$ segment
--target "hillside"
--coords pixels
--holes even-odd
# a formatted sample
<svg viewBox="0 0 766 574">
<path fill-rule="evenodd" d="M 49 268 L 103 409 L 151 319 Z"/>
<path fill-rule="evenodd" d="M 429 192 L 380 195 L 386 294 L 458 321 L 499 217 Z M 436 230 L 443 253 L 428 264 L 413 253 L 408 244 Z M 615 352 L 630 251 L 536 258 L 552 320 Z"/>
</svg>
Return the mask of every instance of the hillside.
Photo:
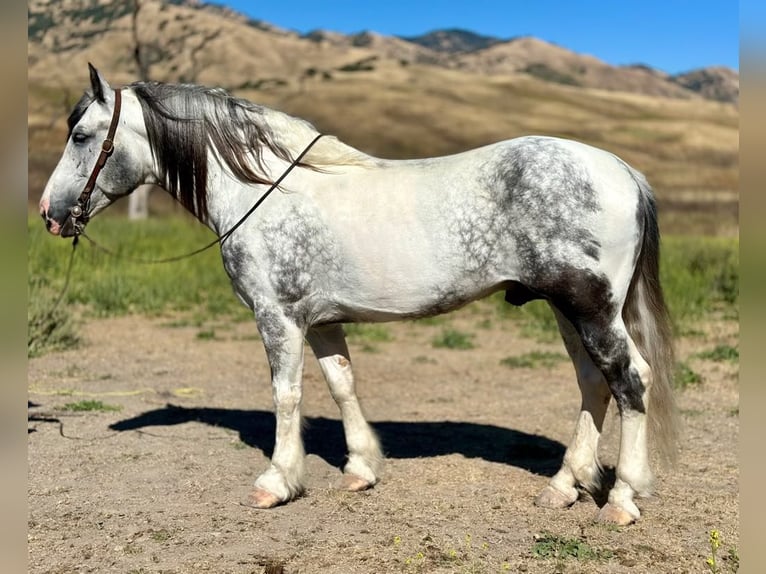
<svg viewBox="0 0 766 574">
<path fill-rule="evenodd" d="M 245 16 L 227 8 L 192 0 L 29 0 L 28 46 L 30 80 L 65 83 L 88 58 L 98 60 L 99 65 L 125 75 L 128 81 L 140 74 L 132 53 L 139 43 L 146 70 L 153 79 L 219 84 L 232 88 L 257 82 L 298 82 L 307 74 L 355 65 L 371 59 L 395 59 L 402 65 L 417 63 L 457 69 L 483 75 L 529 74 L 544 81 L 585 87 L 679 98 L 701 98 L 732 102 L 738 99 L 738 73 L 724 68 L 697 69 L 674 77 L 644 65 L 614 67 L 592 56 L 580 54 L 537 38 L 523 37 L 504 40 L 457 29 L 437 30 L 409 38 L 387 37 L 368 30 L 350 36 L 320 29 L 303 36 Z"/>
<path fill-rule="evenodd" d="M 350 36 L 323 30 L 302 36 L 221 8 L 183 0 L 172 3 L 142 0 L 136 31 L 149 78 L 165 81 L 189 81 L 226 87 L 241 96 L 304 117 L 319 127 L 372 154 L 388 157 L 421 157 L 455 152 L 501 139 L 533 133 L 567 136 L 609 149 L 644 171 L 653 183 L 665 215 L 678 229 L 730 233 L 737 225 L 738 151 L 738 107 L 721 101 L 727 92 L 715 87 L 725 79 L 731 91 L 739 88 L 736 72 L 706 71 L 675 78 L 640 65 L 616 69 L 598 60 L 534 38 L 499 41 L 482 48 L 468 42 L 461 48 L 447 39 L 455 32 L 444 31 L 439 50 L 412 41 L 366 32 Z M 31 0 L 29 11 L 29 196 L 34 201 L 61 152 L 66 115 L 87 84 L 87 61 L 95 63 L 114 85 L 125 84 L 141 78 L 134 57 L 133 3 L 98 0 Z"/>
</svg>

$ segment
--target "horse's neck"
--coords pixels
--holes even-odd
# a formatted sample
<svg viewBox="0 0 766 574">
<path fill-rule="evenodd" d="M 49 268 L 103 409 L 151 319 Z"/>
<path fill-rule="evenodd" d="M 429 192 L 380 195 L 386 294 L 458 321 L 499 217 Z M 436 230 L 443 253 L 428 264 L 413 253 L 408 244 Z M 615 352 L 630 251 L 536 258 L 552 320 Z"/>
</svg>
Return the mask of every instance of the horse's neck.
<svg viewBox="0 0 766 574">
<path fill-rule="evenodd" d="M 316 140 L 319 133 L 307 122 L 275 110 L 264 108 L 260 120 L 275 143 L 288 151 L 291 158 L 296 159 L 305 154 L 303 161 L 319 169 L 294 169 L 285 180 L 287 187 L 295 185 L 299 188 L 315 183 L 314 179 L 326 174 L 361 166 L 367 167 L 375 164 L 379 160 L 339 141 L 334 136 L 326 135 Z M 219 233 L 225 232 L 269 189 L 269 185 L 244 182 L 238 179 L 213 151 L 209 149 L 209 177 L 207 194 L 208 216 L 204 223 Z M 267 145 L 259 143 L 264 178 L 275 182 L 291 168 L 291 162 L 277 156 Z"/>
<path fill-rule="evenodd" d="M 246 182 L 239 179 L 216 157 L 214 152 L 209 150 L 207 200 L 208 214 L 203 223 L 219 234 L 225 233 L 270 189 L 271 185 Z M 291 165 L 279 158 L 267 148 L 261 149 L 262 157 L 262 162 L 265 168 L 264 177 L 271 181 L 277 181 Z M 298 154 L 292 152 L 293 158 Z"/>
</svg>

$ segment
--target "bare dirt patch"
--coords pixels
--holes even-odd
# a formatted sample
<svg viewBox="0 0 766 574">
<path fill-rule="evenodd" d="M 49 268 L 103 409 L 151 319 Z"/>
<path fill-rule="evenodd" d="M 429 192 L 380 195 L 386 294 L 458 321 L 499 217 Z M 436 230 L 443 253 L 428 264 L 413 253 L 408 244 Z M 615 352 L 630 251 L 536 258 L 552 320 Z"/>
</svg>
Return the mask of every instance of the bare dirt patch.
<svg viewBox="0 0 766 574">
<path fill-rule="evenodd" d="M 710 322 L 695 337 L 681 341 L 680 353 L 704 378 L 678 395 L 684 427 L 680 463 L 674 471 L 658 470 L 656 497 L 638 502 L 643 514 L 639 523 L 620 529 L 594 524 L 598 503 L 586 495 L 567 511 L 536 508 L 532 502 L 559 465 L 580 404 L 570 363 L 534 368 L 511 368 L 500 360 L 534 350 L 564 353 L 561 343 L 543 344 L 521 337 L 517 325 L 464 311 L 450 319 L 449 326 L 473 334 L 474 349 L 433 348 L 431 342 L 445 324 L 386 324 L 391 341 L 358 339 L 350 345 L 363 407 L 382 440 L 388 459 L 383 481 L 369 492 L 349 493 L 336 489 L 345 455 L 342 427 L 314 357 L 306 350 L 304 409 L 309 489 L 299 500 L 266 512 L 238 505 L 259 472 L 266 468 L 274 437 L 269 370 L 254 325 L 246 323 L 206 330 L 165 318 L 128 317 L 93 321 L 84 326 L 85 347 L 29 361 L 29 572 L 214 572 L 218 573 L 543 572 L 705 572 L 710 529 L 720 530 L 719 567 L 725 573 L 736 566 L 728 551 L 738 548 L 738 365 L 694 359 L 695 353 L 722 343 L 737 346 L 736 322 Z M 556 540 L 576 540 L 594 552 L 565 558 L 539 557 L 548 533 Z M 618 429 L 612 416 L 606 426 L 602 458 L 607 467 L 615 462 Z M 66 404 L 95 400 L 120 410 L 65 410 Z"/>
</svg>

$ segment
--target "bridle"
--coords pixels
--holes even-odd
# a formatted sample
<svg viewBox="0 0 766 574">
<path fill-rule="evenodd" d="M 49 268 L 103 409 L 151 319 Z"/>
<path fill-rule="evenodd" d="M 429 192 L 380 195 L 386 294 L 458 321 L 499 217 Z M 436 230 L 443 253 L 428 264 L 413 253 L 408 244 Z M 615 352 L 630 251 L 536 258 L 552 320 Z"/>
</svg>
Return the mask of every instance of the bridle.
<svg viewBox="0 0 766 574">
<path fill-rule="evenodd" d="M 107 161 L 114 151 L 114 137 L 119 121 L 121 110 L 121 89 L 114 90 L 114 107 L 110 125 L 106 137 L 102 142 L 100 154 L 88 180 L 85 185 L 75 205 L 70 208 L 70 217 L 69 221 L 72 231 L 75 236 L 79 235 L 83 230 L 89 219 L 88 213 L 91 195 L 95 189 L 96 181 Z"/>
</svg>

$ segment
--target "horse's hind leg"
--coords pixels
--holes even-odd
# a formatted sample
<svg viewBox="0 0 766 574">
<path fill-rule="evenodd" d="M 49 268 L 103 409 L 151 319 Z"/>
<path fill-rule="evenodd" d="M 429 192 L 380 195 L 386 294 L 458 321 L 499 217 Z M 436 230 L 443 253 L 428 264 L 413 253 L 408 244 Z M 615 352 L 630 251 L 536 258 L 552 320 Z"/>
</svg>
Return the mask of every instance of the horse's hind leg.
<svg viewBox="0 0 766 574">
<path fill-rule="evenodd" d="M 621 430 L 620 447 L 616 471 L 616 482 L 609 494 L 607 503 L 598 514 L 600 520 L 621 525 L 629 524 L 640 516 L 640 512 L 633 500 L 634 495 L 647 496 L 651 493 L 652 475 L 649 467 L 647 437 L 647 398 L 652 379 L 649 366 L 640 354 L 626 330 L 621 315 L 607 320 L 603 317 L 573 322 L 587 351 L 604 376 L 615 399 L 621 416 Z"/>
<path fill-rule="evenodd" d="M 579 484 L 592 493 L 600 486 L 601 470 L 598 460 L 598 444 L 605 415 L 611 395 L 609 388 L 603 374 L 595 365 L 583 345 L 579 335 L 573 326 L 558 309 L 551 305 L 556 317 L 565 346 L 573 362 L 582 399 L 581 409 L 573 436 L 565 454 L 562 467 L 536 499 L 537 505 L 549 508 L 563 508 L 577 501 L 578 493 L 575 487 Z"/>
<path fill-rule="evenodd" d="M 372 486 L 379 480 L 383 459 L 377 437 L 365 419 L 356 395 L 352 367 L 343 329 L 341 325 L 330 325 L 311 329 L 307 332 L 307 339 L 318 360 L 332 395 L 340 410 L 349 454 L 348 461 L 345 466 L 342 487 L 354 491 L 363 490 Z"/>
</svg>

